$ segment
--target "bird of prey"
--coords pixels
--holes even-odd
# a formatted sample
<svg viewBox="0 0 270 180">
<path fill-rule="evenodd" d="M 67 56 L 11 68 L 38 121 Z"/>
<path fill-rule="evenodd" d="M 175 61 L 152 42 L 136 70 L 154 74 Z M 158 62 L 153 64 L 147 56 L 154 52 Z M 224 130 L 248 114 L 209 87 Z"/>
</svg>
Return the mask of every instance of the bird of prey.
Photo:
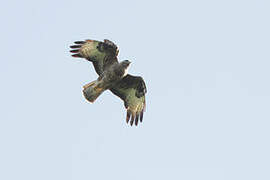
<svg viewBox="0 0 270 180">
<path fill-rule="evenodd" d="M 87 84 L 83 88 L 83 92 L 84 96 L 89 102 L 93 103 L 98 97 L 102 93 L 106 90 L 110 90 L 114 94 L 119 97 L 124 101 L 124 105 L 127 110 L 126 121 L 128 123 L 132 126 L 134 122 L 137 127 L 139 119 L 141 123 L 143 119 L 143 114 L 145 110 L 145 102 L 146 86 L 144 81 L 142 77 L 137 76 L 133 76 L 127 73 L 128 68 L 131 62 L 126 60 L 119 62 L 117 56 L 119 51 L 117 47 L 114 43 L 109 40 L 105 39 L 103 42 L 94 40 L 76 41 L 75 40 L 74 45 L 70 46 L 71 50 L 70 51 L 73 57 L 84 58 L 89 61 L 93 63 L 96 72 L 99 76 L 96 80 Z"/>
</svg>

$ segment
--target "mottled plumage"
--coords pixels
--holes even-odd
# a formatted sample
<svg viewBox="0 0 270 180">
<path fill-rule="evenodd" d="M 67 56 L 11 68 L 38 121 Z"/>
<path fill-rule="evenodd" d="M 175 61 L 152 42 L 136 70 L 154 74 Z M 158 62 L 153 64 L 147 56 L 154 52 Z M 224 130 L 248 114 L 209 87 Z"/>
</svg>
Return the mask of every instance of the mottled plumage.
<svg viewBox="0 0 270 180">
<path fill-rule="evenodd" d="M 116 45 L 112 42 L 108 40 L 104 40 L 104 42 L 97 41 L 93 40 L 86 40 L 84 41 L 76 41 L 74 45 L 70 46 L 72 55 L 74 57 L 84 58 L 93 63 L 95 70 L 99 76 L 98 79 L 92 82 L 85 85 L 83 92 L 86 99 L 91 102 L 94 102 L 101 93 L 108 89 L 114 94 L 122 99 L 127 110 L 126 122 L 132 126 L 133 124 L 138 125 L 139 120 L 141 123 L 143 119 L 143 114 L 145 110 L 145 100 L 146 88 L 144 80 L 138 76 L 134 76 L 127 74 L 127 70 L 130 63 L 128 60 L 123 61 L 119 63 L 117 57 L 119 51 Z"/>
</svg>

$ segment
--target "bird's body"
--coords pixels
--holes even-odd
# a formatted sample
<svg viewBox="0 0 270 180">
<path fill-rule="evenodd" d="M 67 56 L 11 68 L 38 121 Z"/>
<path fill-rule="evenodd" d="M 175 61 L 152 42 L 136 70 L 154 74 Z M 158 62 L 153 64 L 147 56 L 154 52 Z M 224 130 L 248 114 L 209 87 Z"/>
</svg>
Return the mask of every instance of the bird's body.
<svg viewBox="0 0 270 180">
<path fill-rule="evenodd" d="M 104 70 L 104 71 L 98 78 L 98 79 L 84 86 L 84 90 L 83 91 L 85 98 L 89 101 L 93 103 L 101 93 L 108 89 L 114 88 L 117 84 L 119 82 L 127 75 L 127 69 L 130 63 L 130 62 L 126 60 L 120 63 L 116 62 Z"/>
<path fill-rule="evenodd" d="M 77 41 L 74 43 L 78 45 L 71 46 L 72 50 L 69 52 L 76 53 L 71 56 L 76 57 L 84 58 L 92 62 L 99 77 L 94 81 L 87 84 L 83 87 L 83 94 L 87 100 L 93 103 L 104 91 L 109 89 L 114 94 L 121 98 L 124 102 L 125 106 L 127 110 L 127 116 L 126 120 L 132 125 L 135 119 L 135 125 L 137 125 L 140 119 L 141 123 L 143 118 L 143 113 L 145 110 L 145 99 L 146 87 L 144 82 L 142 78 L 134 76 L 127 74 L 127 72 L 130 62 L 126 60 L 119 63 L 117 59 L 118 50 L 115 44 L 108 40 L 104 40 L 104 42 L 97 41 L 93 40 L 87 40 L 85 41 Z"/>
<path fill-rule="evenodd" d="M 127 60 L 124 61 L 120 63 L 117 62 L 108 67 L 99 77 L 98 80 L 102 81 L 107 85 L 105 86 L 111 87 L 119 81 L 125 76 L 127 75 L 127 70 L 129 66 L 130 62 Z"/>
</svg>

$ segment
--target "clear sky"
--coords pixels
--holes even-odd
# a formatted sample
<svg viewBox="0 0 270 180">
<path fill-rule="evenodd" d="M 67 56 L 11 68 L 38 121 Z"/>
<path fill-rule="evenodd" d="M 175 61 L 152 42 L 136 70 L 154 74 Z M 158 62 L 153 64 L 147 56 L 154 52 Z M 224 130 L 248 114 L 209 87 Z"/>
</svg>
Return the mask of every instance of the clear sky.
<svg viewBox="0 0 270 180">
<path fill-rule="evenodd" d="M 0 179 L 7 180 L 23 179 L 28 180 L 106 180 L 110 179 L 123 180 L 165 180 L 209 180 L 270 179 L 270 147 L 269 143 L 270 131 L 270 86 L 269 55 L 270 43 L 270 3 L 266 0 L 231 0 L 217 1 L 211 0 L 171 1 L 147 1 L 143 0 L 125 1 L 80 0 L 60 1 L 9 0 L 1 3 L 0 12 L 1 27 L 0 31 L 1 47 L 0 74 L 1 85 L 0 102 Z M 143 76 L 147 85 L 148 93 L 146 98 L 147 104 L 144 122 L 137 127 L 130 127 L 125 122 L 126 113 L 122 101 L 110 92 L 104 92 L 94 104 L 89 103 L 82 97 L 82 85 L 98 78 L 90 62 L 70 57 L 69 47 L 76 40 L 92 39 L 101 40 L 106 38 L 114 41 L 120 49 L 119 60 L 129 59 L 132 63 L 130 69 L 130 74 Z"/>
</svg>

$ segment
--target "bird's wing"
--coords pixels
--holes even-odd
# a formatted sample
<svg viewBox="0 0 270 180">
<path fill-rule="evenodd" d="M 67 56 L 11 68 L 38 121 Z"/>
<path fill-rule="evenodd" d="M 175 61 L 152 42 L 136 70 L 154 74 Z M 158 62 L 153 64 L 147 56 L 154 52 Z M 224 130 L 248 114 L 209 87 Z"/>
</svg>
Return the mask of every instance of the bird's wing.
<svg viewBox="0 0 270 180">
<path fill-rule="evenodd" d="M 104 42 L 94 40 L 76 41 L 73 43 L 76 44 L 69 47 L 73 50 L 69 51 L 74 54 L 71 55 L 74 57 L 84 58 L 92 62 L 96 71 L 98 75 L 101 75 L 105 69 L 116 62 L 118 62 L 117 57 L 119 51 L 117 47 L 114 43 L 110 41 L 105 39 Z"/>
<path fill-rule="evenodd" d="M 126 122 L 129 123 L 129 119 L 130 121 L 130 125 L 132 126 L 135 119 L 135 125 L 137 126 L 139 120 L 139 118 L 141 123 L 143 119 L 143 114 L 145 110 L 145 100 L 146 88 L 145 83 L 142 77 L 134 76 L 128 74 L 127 76 L 126 76 L 118 83 L 112 88 L 110 90 L 116 95 L 122 99 L 127 110 Z"/>
</svg>

